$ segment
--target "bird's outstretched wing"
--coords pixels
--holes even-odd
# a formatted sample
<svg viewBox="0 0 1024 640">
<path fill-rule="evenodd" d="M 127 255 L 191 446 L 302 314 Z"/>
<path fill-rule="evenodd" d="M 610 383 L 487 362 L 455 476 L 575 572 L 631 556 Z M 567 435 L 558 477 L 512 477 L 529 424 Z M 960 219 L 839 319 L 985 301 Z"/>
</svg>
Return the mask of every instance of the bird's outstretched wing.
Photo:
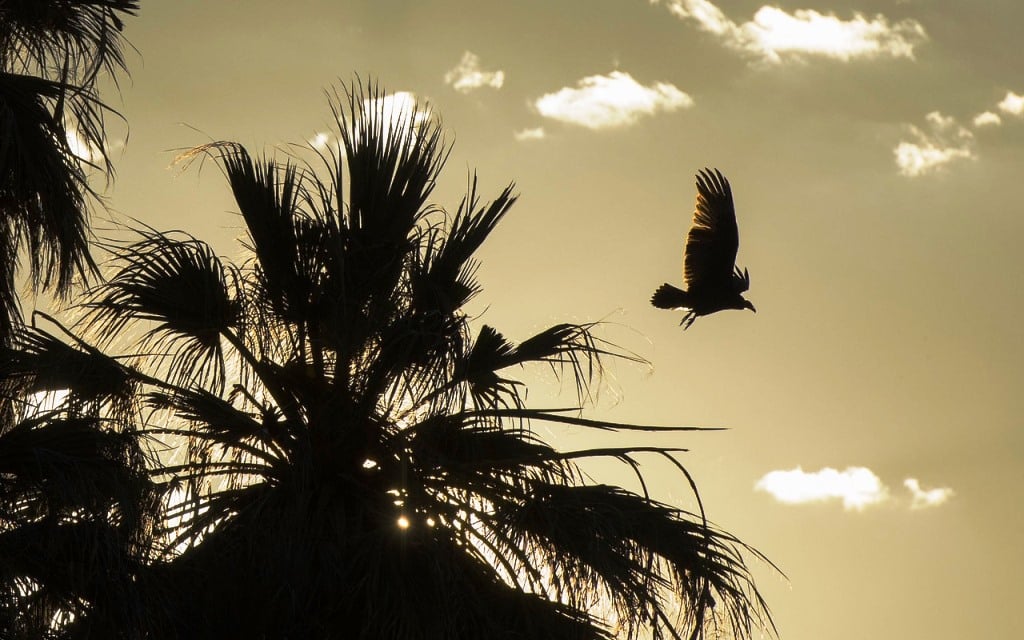
<svg viewBox="0 0 1024 640">
<path fill-rule="evenodd" d="M 737 225 L 731 190 L 728 180 L 717 170 L 703 169 L 696 177 L 697 195 L 692 224 L 686 240 L 684 263 L 684 280 L 688 290 L 732 288 L 736 286 L 732 282 L 739 241 Z"/>
</svg>

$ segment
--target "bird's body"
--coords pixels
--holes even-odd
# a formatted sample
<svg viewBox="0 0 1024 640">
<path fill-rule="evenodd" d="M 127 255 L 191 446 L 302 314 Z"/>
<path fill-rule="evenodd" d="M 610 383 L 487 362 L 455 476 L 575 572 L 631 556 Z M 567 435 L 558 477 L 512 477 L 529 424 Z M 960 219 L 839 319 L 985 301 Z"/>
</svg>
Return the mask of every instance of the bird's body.
<svg viewBox="0 0 1024 640">
<path fill-rule="evenodd" d="M 754 306 L 741 295 L 749 288 L 749 275 L 745 269 L 741 271 L 735 264 L 739 239 L 730 184 L 719 171 L 705 169 L 696 176 L 697 195 L 693 221 L 685 242 L 683 278 L 685 290 L 667 283 L 657 289 L 650 300 L 654 307 L 666 309 L 683 309 L 687 311 L 680 324 L 686 329 L 699 317 L 727 309 L 748 309 L 755 311 Z"/>
</svg>

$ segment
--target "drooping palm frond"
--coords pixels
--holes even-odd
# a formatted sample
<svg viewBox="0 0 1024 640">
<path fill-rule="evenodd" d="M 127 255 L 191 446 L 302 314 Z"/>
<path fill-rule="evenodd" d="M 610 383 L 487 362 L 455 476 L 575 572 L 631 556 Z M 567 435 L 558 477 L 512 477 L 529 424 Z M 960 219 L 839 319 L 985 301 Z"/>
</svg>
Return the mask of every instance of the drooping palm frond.
<svg viewBox="0 0 1024 640">
<path fill-rule="evenodd" d="M 63 402 L 75 407 L 85 404 L 98 408 L 103 405 L 112 415 L 127 420 L 125 414 L 134 399 L 135 383 L 129 371 L 117 361 L 93 348 L 75 347 L 42 330 L 22 326 L 13 334 L 11 346 L 0 346 L 0 388 L 8 390 L 8 399 L 40 397 L 45 401 L 47 395 L 66 393 L 68 397 Z M 23 411 L 39 411 L 39 406 L 23 405 Z"/>
<path fill-rule="evenodd" d="M 88 247 L 88 207 L 96 195 L 88 181 L 88 174 L 99 169 L 109 181 L 114 172 L 106 152 L 104 116 L 114 112 L 99 100 L 94 82 L 102 69 L 114 73 L 125 68 L 122 46 L 123 17 L 136 13 L 138 0 L 5 0 L 0 3 L 0 214 L 3 218 L 0 242 L 4 257 L 0 272 L 0 341 L 6 341 L 21 315 L 14 286 L 19 254 L 24 255 L 35 294 L 49 289 L 64 297 L 70 293 L 73 279 L 96 274 Z"/>
<path fill-rule="evenodd" d="M 87 229 L 89 199 L 95 195 L 88 183 L 83 162 L 71 148 L 64 120 L 54 107 L 71 88 L 63 83 L 30 76 L 0 72 L 0 211 L 4 216 L 5 236 L 9 244 L 24 245 L 31 277 L 36 289 L 54 287 L 60 294 L 68 294 L 75 277 L 93 273 L 96 267 L 89 255 Z M 107 108 L 88 93 L 79 93 L 64 102 L 64 108 L 73 114 L 84 145 L 102 149 L 103 111 Z M 6 303 L 7 318 L 13 317 L 11 305 Z"/>
<path fill-rule="evenodd" d="M 64 81 L 88 85 L 102 69 L 112 73 L 125 68 L 122 34 L 124 26 L 123 18 L 137 13 L 139 0 L 4 0 L 0 5 L 0 63 L 3 68 L 41 74 Z"/>
</svg>

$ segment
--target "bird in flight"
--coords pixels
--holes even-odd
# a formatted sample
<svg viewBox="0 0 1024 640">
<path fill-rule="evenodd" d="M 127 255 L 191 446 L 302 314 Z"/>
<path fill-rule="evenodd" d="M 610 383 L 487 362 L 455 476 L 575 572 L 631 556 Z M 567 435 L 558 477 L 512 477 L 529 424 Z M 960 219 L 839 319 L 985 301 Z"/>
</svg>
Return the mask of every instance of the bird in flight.
<svg viewBox="0 0 1024 640">
<path fill-rule="evenodd" d="M 664 309 L 683 309 L 687 311 L 680 324 L 685 329 L 689 328 L 696 318 L 727 309 L 749 309 L 756 313 L 754 306 L 740 294 L 748 290 L 750 282 L 747 269 L 740 270 L 735 264 L 739 239 L 731 188 L 727 179 L 717 170 L 703 169 L 696 177 L 697 196 L 692 225 L 686 238 L 683 274 L 685 290 L 667 283 L 657 289 L 650 300 L 653 306 Z"/>
</svg>

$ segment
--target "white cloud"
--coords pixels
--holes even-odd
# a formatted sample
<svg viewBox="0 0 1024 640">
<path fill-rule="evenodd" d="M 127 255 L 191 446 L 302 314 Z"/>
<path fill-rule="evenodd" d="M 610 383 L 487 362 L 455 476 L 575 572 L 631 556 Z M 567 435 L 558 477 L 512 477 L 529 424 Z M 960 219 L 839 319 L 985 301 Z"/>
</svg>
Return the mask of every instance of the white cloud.
<svg viewBox="0 0 1024 640">
<path fill-rule="evenodd" d="M 1000 110 L 1006 114 L 1018 116 L 1024 115 L 1024 95 L 1018 95 L 1011 91 L 1009 91 L 1003 100 L 997 105 Z"/>
<path fill-rule="evenodd" d="M 975 116 L 973 123 L 975 127 L 982 127 L 1001 124 L 1002 120 L 998 114 L 990 111 L 985 111 Z"/>
<path fill-rule="evenodd" d="M 840 501 L 846 511 L 860 511 L 892 500 L 889 489 L 877 475 L 866 467 L 848 467 L 842 471 L 827 467 L 818 471 L 806 472 L 799 466 L 793 469 L 771 471 L 758 480 L 754 488 L 772 495 L 777 501 L 787 504 L 805 504 Z M 923 490 L 917 478 L 906 478 L 902 484 L 909 490 L 911 496 L 909 508 L 915 510 L 942 505 L 954 495 L 954 491 L 947 487 Z"/>
<path fill-rule="evenodd" d="M 444 77 L 445 83 L 451 85 L 455 90 L 465 93 L 483 87 L 502 88 L 504 81 L 504 71 L 482 71 L 479 57 L 471 52 L 466 51 L 457 66 L 447 72 Z"/>
<path fill-rule="evenodd" d="M 920 23 L 910 19 L 892 23 L 883 14 L 869 18 L 856 12 L 851 19 L 844 20 L 833 14 L 823 14 L 810 9 L 799 10 L 789 13 L 779 8 L 767 5 L 761 7 L 748 22 L 738 24 L 727 17 L 722 10 L 708 0 L 664 0 L 669 11 L 681 19 L 695 21 L 701 29 L 717 36 L 729 47 L 756 55 L 769 62 L 780 62 L 784 57 L 817 56 L 847 61 L 856 58 L 914 58 L 914 47 L 927 40 L 927 35 Z"/>
<path fill-rule="evenodd" d="M 71 128 L 66 128 L 66 138 L 70 152 L 86 164 L 93 164 L 101 162 L 104 157 L 104 152 L 101 147 L 86 139 L 81 135 L 77 129 Z"/>
<path fill-rule="evenodd" d="M 546 133 L 543 127 L 538 127 L 534 128 L 530 128 L 519 131 L 514 134 L 516 140 L 519 141 L 540 140 L 546 137 Z"/>
<path fill-rule="evenodd" d="M 362 107 L 366 112 L 378 114 L 384 124 L 384 136 L 387 141 L 393 136 L 405 137 L 412 127 L 413 137 L 419 129 L 430 117 L 430 111 L 420 107 L 414 94 L 407 92 L 398 92 L 371 100 L 364 100 Z"/>
<path fill-rule="evenodd" d="M 576 87 L 566 87 L 538 98 L 533 103 L 538 112 L 545 117 L 594 129 L 622 127 L 634 124 L 641 117 L 690 107 L 694 104 L 691 97 L 670 83 L 656 83 L 650 86 L 641 85 L 627 73 L 614 71 L 606 75 L 598 75 L 586 77 L 579 81 Z"/>
<path fill-rule="evenodd" d="M 954 492 L 950 487 L 938 488 L 926 490 L 922 489 L 918 480 L 914 478 L 907 478 L 903 484 L 912 493 L 912 498 L 911 509 L 920 509 L 938 506 L 944 503 L 953 496 Z"/>
<path fill-rule="evenodd" d="M 927 127 L 923 129 L 909 124 L 907 128 L 913 140 L 900 141 L 894 149 L 895 160 L 901 174 L 910 177 L 915 177 L 937 170 L 954 161 L 965 159 L 976 159 L 973 134 L 961 125 L 951 116 L 945 116 L 936 111 L 925 115 Z"/>
<path fill-rule="evenodd" d="M 755 490 L 765 491 L 781 502 L 789 504 L 798 504 L 836 500 L 841 501 L 845 510 L 862 510 L 870 506 L 882 503 L 888 499 L 889 492 L 882 482 L 871 470 L 864 467 L 849 467 L 842 471 L 831 468 L 825 468 L 815 472 L 806 472 L 799 467 L 791 470 L 778 470 L 767 473 L 755 484 Z"/>
</svg>

